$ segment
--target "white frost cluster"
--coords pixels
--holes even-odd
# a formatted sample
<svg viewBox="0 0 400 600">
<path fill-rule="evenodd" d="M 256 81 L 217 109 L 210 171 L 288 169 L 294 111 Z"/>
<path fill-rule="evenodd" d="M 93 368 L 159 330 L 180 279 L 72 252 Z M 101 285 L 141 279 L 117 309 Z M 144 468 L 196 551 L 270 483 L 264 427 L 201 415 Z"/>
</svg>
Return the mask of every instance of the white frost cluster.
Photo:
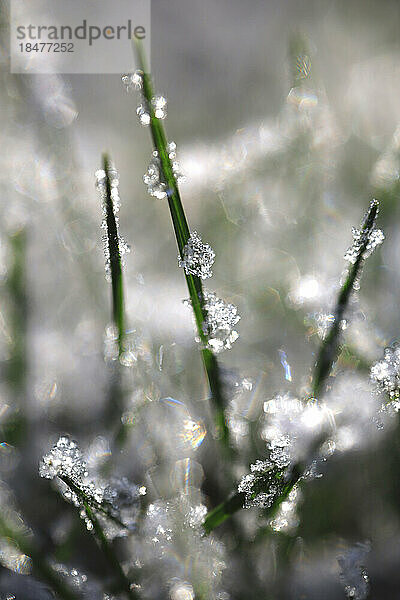
<svg viewBox="0 0 400 600">
<path fill-rule="evenodd" d="M 358 543 L 347 551 L 344 555 L 339 557 L 338 561 L 340 568 L 340 579 L 344 587 L 346 595 L 349 600 L 364 600 L 368 597 L 369 591 L 369 578 L 364 565 L 366 557 L 370 550 L 370 543 Z"/>
<path fill-rule="evenodd" d="M 136 110 L 136 111 L 140 124 L 144 126 L 149 126 L 151 119 L 151 111 L 154 111 L 154 116 L 158 119 L 165 119 L 167 115 L 167 101 L 165 97 L 161 95 L 154 95 L 151 99 L 151 108 L 146 99 L 142 93 L 143 89 L 143 72 L 139 69 L 132 73 L 122 75 L 121 80 L 127 92 L 134 90 L 141 92 L 141 101 Z"/>
<path fill-rule="evenodd" d="M 109 246 L 107 218 L 107 203 L 106 176 L 105 170 L 101 169 L 95 172 L 96 187 L 99 193 L 102 204 L 102 208 L 103 218 L 101 227 L 105 232 L 102 237 L 105 259 L 105 265 L 106 279 L 111 281 L 111 267 Z M 124 256 L 130 252 L 130 247 L 119 233 L 119 220 L 118 213 L 120 209 L 119 184 L 119 177 L 118 172 L 114 169 L 110 169 L 109 174 L 111 193 L 111 198 L 113 206 L 113 210 L 117 229 L 117 238 L 120 258 L 122 266 L 124 266 Z"/>
<path fill-rule="evenodd" d="M 362 247 L 366 243 L 362 258 L 366 259 L 372 254 L 373 250 L 383 242 L 385 238 L 384 234 L 381 229 L 376 229 L 375 224 L 369 232 L 364 230 L 362 225 L 360 229 L 352 227 L 353 241 L 353 245 L 345 252 L 344 259 L 353 264 L 355 263 Z M 378 201 L 372 200 L 369 211 L 375 206 L 378 207 Z M 365 223 L 367 215 L 363 219 L 363 224 Z"/>
<path fill-rule="evenodd" d="M 183 254 L 183 258 L 178 257 L 178 266 L 184 268 L 186 273 L 200 277 L 202 279 L 206 279 L 212 277 L 212 271 L 211 269 L 215 259 L 215 253 L 209 244 L 203 243 L 199 234 L 193 230 L 184 248 Z"/>
<path fill-rule="evenodd" d="M 237 307 L 232 304 L 228 303 L 221 299 L 213 292 L 204 289 L 204 306 L 207 316 L 203 326 L 203 331 L 208 337 L 208 347 L 217 354 L 223 350 L 231 348 L 233 343 L 238 339 L 239 335 L 234 328 L 240 319 Z"/>
<path fill-rule="evenodd" d="M 147 190 L 150 195 L 159 199 L 163 199 L 167 197 L 167 184 L 164 179 L 160 161 L 157 150 L 154 150 L 152 154 L 152 158 L 146 172 L 143 176 L 143 180 L 147 188 Z M 183 182 L 185 178 L 181 170 L 180 165 L 176 158 L 176 143 L 172 141 L 167 144 L 167 150 L 173 173 L 178 184 Z"/>
<path fill-rule="evenodd" d="M 400 347 L 397 343 L 385 349 L 383 359 L 377 362 L 371 367 L 370 374 L 370 378 L 376 385 L 378 391 L 388 394 L 390 400 L 389 404 L 394 408 L 395 412 L 400 410 Z"/>
<path fill-rule="evenodd" d="M 64 476 L 69 478 L 75 482 L 80 482 L 82 478 L 87 476 L 87 467 L 81 451 L 76 443 L 65 436 L 61 436 L 58 441 L 53 447 L 48 454 L 44 455 L 39 466 L 39 473 L 42 478 L 52 479 Z"/>
<path fill-rule="evenodd" d="M 239 492 L 245 493 L 245 506 L 271 507 L 276 498 L 280 496 L 284 482 L 286 470 L 295 463 L 308 458 L 310 446 L 317 435 L 326 424 L 326 409 L 313 398 L 304 403 L 288 394 L 284 395 L 278 395 L 264 403 L 265 421 L 261 434 L 266 443 L 268 454 L 266 459 L 257 461 L 250 466 L 250 473 L 245 475 L 240 482 L 238 488 Z M 292 509 L 293 517 L 292 523 L 295 518 L 294 509 L 285 504 L 288 514 Z"/>
</svg>

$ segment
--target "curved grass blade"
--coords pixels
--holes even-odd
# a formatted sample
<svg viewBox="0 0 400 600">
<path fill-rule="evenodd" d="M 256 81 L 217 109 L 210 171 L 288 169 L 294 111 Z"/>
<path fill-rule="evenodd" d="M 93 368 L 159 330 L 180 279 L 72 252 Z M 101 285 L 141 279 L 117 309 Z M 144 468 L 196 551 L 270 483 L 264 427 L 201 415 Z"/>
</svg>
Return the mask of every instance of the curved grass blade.
<svg viewBox="0 0 400 600">
<path fill-rule="evenodd" d="M 169 207 L 179 252 L 182 259 L 184 258 L 184 248 L 190 236 L 190 231 L 181 200 L 179 191 L 167 149 L 167 139 L 162 121 L 156 117 L 151 102 L 153 91 L 151 77 L 147 67 L 141 43 L 136 42 L 136 50 L 138 65 L 143 74 L 143 94 L 148 104 L 150 115 L 150 126 L 153 144 L 158 153 L 164 180 L 167 184 L 167 194 Z M 200 277 L 185 273 L 186 281 L 193 310 L 198 334 L 202 347 L 201 353 L 208 381 L 215 414 L 215 421 L 219 437 L 226 448 L 229 448 L 229 432 L 224 413 L 225 403 L 220 372 L 216 357 L 207 347 L 207 338 L 203 326 L 206 320 L 206 313 L 204 307 L 202 283 Z"/>
<path fill-rule="evenodd" d="M 355 283 L 359 278 L 364 261 L 367 248 L 371 241 L 370 237 L 374 227 L 379 207 L 378 201 L 373 200 L 365 217 L 361 230 L 362 238 L 353 264 L 349 270 L 348 274 L 339 294 L 335 311 L 335 320 L 326 338 L 321 346 L 314 371 L 313 384 L 313 390 L 314 396 L 318 396 L 325 388 L 327 378 L 338 355 L 340 331 L 340 324 L 344 316 Z M 245 493 L 238 492 L 207 514 L 202 526 L 207 534 L 229 518 L 244 506 L 246 498 Z M 264 514 L 268 517 L 273 516 L 279 506 L 286 498 L 295 485 L 303 476 L 307 467 L 307 463 L 299 463 L 294 465 L 290 473 L 281 493 Z M 310 455 L 312 456 L 324 440 L 324 436 L 315 440 Z M 276 475 L 281 476 L 282 472 Z M 257 490 L 268 492 L 267 490 Z"/>
</svg>

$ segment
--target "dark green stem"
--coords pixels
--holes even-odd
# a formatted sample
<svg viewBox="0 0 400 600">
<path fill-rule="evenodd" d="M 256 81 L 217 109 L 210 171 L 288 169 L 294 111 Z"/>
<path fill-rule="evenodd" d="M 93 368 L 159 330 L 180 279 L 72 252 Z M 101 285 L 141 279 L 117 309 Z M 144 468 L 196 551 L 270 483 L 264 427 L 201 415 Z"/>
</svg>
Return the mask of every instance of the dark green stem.
<svg viewBox="0 0 400 600">
<path fill-rule="evenodd" d="M 88 497 L 82 489 L 77 485 L 68 477 L 64 476 L 60 476 L 60 479 L 81 499 L 83 503 L 87 503 L 94 509 L 102 513 L 106 517 L 120 527 L 124 529 L 127 529 L 126 525 L 111 513 L 111 507 L 105 502 L 99 503 L 92 498 Z"/>
<path fill-rule="evenodd" d="M 30 541 L 29 541 L 22 535 L 11 528 L 4 520 L 0 513 L 0 536 L 13 541 L 18 546 L 19 550 L 30 558 L 32 562 L 33 575 L 48 585 L 51 589 L 62 600 L 78 600 L 82 599 L 82 595 L 73 591 L 61 580 L 59 576 L 43 559 L 43 554 L 35 549 Z"/>
<path fill-rule="evenodd" d="M 127 594 L 127 596 L 133 600 L 137 600 L 139 597 L 135 590 L 133 589 L 129 580 L 125 574 L 115 553 L 111 545 L 107 539 L 99 522 L 95 514 L 90 506 L 87 502 L 83 502 L 86 515 L 93 525 L 93 530 L 105 557 L 116 574 L 117 578 L 122 590 Z"/>
<path fill-rule="evenodd" d="M 147 69 L 142 46 L 137 42 L 136 47 L 139 67 L 143 73 L 143 94 L 148 106 L 150 114 L 150 126 L 153 144 L 158 153 L 163 177 L 167 187 L 167 194 L 169 207 L 180 256 L 184 258 L 184 248 L 190 236 L 190 232 L 180 195 L 167 149 L 167 140 L 162 121 L 155 116 L 151 101 L 154 94 L 151 81 L 151 77 Z M 215 420 L 218 434 L 225 447 L 229 448 L 229 430 L 225 420 L 224 409 L 225 405 L 219 367 L 216 357 L 207 347 L 207 336 L 204 330 L 204 324 L 206 320 L 206 312 L 204 308 L 203 286 L 200 277 L 185 273 L 186 281 L 193 310 L 199 338 L 203 348 L 202 353 L 203 362 L 209 384 L 215 415 Z"/>
<path fill-rule="evenodd" d="M 124 303 L 123 282 L 121 256 L 119 245 L 119 238 L 112 196 L 111 195 L 111 181 L 110 176 L 111 162 L 107 154 L 103 154 L 103 167 L 105 174 L 105 201 L 107 234 L 107 240 L 109 252 L 112 290 L 112 303 L 113 321 L 118 330 L 118 341 L 119 355 L 121 355 L 124 349 Z"/>
<path fill-rule="evenodd" d="M 370 235 L 376 220 L 378 209 L 378 203 L 373 201 L 367 214 L 363 224 L 362 229 L 364 236 L 364 240 L 360 247 L 355 261 L 349 270 L 347 277 L 340 291 L 337 302 L 334 315 L 334 322 L 320 348 L 314 370 L 312 392 L 315 397 L 319 397 L 324 392 L 326 387 L 327 379 L 331 373 L 332 367 L 337 358 L 339 346 L 341 324 L 353 290 L 354 284 L 360 275 L 364 260 L 364 254 L 369 241 Z"/>
</svg>

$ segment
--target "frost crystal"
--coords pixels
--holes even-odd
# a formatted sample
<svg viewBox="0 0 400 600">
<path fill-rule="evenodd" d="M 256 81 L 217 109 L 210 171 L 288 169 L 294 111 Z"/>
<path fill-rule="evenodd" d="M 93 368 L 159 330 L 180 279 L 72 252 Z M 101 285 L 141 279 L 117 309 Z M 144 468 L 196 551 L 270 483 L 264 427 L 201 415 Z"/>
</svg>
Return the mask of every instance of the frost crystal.
<svg viewBox="0 0 400 600">
<path fill-rule="evenodd" d="M 289 494 L 286 500 L 281 503 L 277 512 L 274 518 L 270 519 L 269 524 L 273 531 L 289 533 L 293 532 L 299 524 L 299 519 L 296 511 L 301 495 L 300 489 L 298 485 L 295 485 Z"/>
<path fill-rule="evenodd" d="M 106 178 L 106 172 L 102 169 L 95 172 L 96 186 L 99 193 L 102 204 L 103 219 L 101 227 L 105 232 L 102 237 L 105 259 L 105 265 L 106 279 L 111 281 L 111 268 L 107 219 L 107 201 Z M 118 172 L 114 169 L 109 169 L 109 175 L 111 190 L 111 198 L 113 206 L 113 211 L 117 229 L 118 247 L 122 266 L 125 266 L 124 255 L 130 253 L 130 247 L 119 233 L 119 221 L 118 214 L 120 207 L 120 200 L 118 187 L 119 183 L 119 177 Z"/>
<path fill-rule="evenodd" d="M 370 543 L 358 543 L 347 551 L 344 555 L 338 558 L 338 562 L 341 570 L 340 575 L 340 580 L 344 586 L 347 597 L 351 600 L 365 600 L 369 592 L 369 579 L 364 564 L 367 555 L 370 550 Z"/>
<path fill-rule="evenodd" d="M 152 158 L 146 172 L 143 177 L 143 180 L 147 188 L 149 194 L 159 199 L 164 199 L 167 195 L 167 183 L 165 182 L 160 161 L 157 150 L 154 150 L 152 154 Z M 179 183 L 183 182 L 185 178 L 181 171 L 179 163 L 176 159 L 176 146 L 175 142 L 170 142 L 167 146 L 168 155 L 171 162 L 172 171 L 178 184 Z"/>
<path fill-rule="evenodd" d="M 141 102 L 136 109 L 136 113 L 138 117 L 139 121 L 139 123 L 143 126 L 148 126 L 150 123 L 151 118 L 150 113 L 149 107 L 145 101 Z"/>
<path fill-rule="evenodd" d="M 167 102 L 166 98 L 161 95 L 156 95 L 151 98 L 151 102 L 154 112 L 154 116 L 159 119 L 165 119 L 167 115 Z"/>
<path fill-rule="evenodd" d="M 283 490 L 285 482 L 279 470 L 268 460 L 263 461 L 259 460 L 250 466 L 251 473 L 244 475 L 238 485 L 238 491 L 245 494 L 245 508 L 256 507 L 265 508 L 269 508 L 280 495 Z"/>
<path fill-rule="evenodd" d="M 48 454 L 44 455 L 39 466 L 39 473 L 42 478 L 53 479 L 58 476 L 64 476 L 69 478 L 74 481 L 80 481 L 83 477 L 87 476 L 86 462 L 84 461 L 82 453 L 76 443 L 63 435 L 53 447 Z"/>
<path fill-rule="evenodd" d="M 360 229 L 352 227 L 353 241 L 353 245 L 345 252 L 344 259 L 354 265 L 363 246 L 365 245 L 365 248 L 362 254 L 362 258 L 365 259 L 370 256 L 375 248 L 383 242 L 385 237 L 381 229 L 377 229 L 374 224 L 371 230 L 362 228 L 366 222 L 368 212 L 364 218 L 363 223 Z M 378 202 L 374 199 L 371 203 L 369 213 L 373 207 L 378 207 Z"/>
<path fill-rule="evenodd" d="M 210 245 L 202 242 L 201 238 L 197 232 L 193 231 L 184 247 L 183 254 L 183 258 L 178 257 L 178 263 L 179 267 L 183 267 L 186 273 L 200 277 L 202 279 L 206 279 L 212 276 L 212 272 L 211 268 L 215 259 L 215 254 Z"/>
<path fill-rule="evenodd" d="M 141 90 L 143 86 L 143 73 L 141 70 L 137 70 L 133 73 L 131 73 L 122 75 L 121 80 L 127 92 L 131 92 L 133 90 Z"/>
<path fill-rule="evenodd" d="M 237 307 L 218 298 L 216 294 L 204 289 L 204 306 L 207 316 L 203 326 L 203 331 L 208 337 L 208 347 L 215 352 L 218 353 L 226 349 L 230 349 L 233 343 L 238 339 L 239 335 L 234 328 L 240 319 Z"/>
<path fill-rule="evenodd" d="M 370 378 L 376 385 L 378 391 L 388 394 L 390 399 L 389 404 L 394 408 L 395 412 L 400 410 L 400 347 L 397 342 L 390 347 L 386 348 L 384 352 L 384 358 L 373 365 L 370 371 Z"/>
</svg>

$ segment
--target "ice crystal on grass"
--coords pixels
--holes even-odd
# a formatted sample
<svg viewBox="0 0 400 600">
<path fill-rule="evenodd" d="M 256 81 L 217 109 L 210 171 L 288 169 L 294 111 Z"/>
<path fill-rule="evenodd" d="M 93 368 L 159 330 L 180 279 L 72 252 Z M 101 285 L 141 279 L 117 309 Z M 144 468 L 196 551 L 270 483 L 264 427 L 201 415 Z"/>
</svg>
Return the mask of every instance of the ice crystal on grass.
<svg viewBox="0 0 400 600">
<path fill-rule="evenodd" d="M 154 150 L 152 153 L 152 158 L 146 172 L 143 176 L 143 181 L 147 187 L 147 190 L 150 195 L 159 199 L 164 199 L 167 195 L 167 185 L 164 179 L 160 160 L 158 155 L 158 151 Z M 182 174 L 179 162 L 176 159 L 176 145 L 174 141 L 167 144 L 167 150 L 169 158 L 171 162 L 171 167 L 177 183 L 181 183 L 184 179 L 184 175 Z"/>
<path fill-rule="evenodd" d="M 400 411 L 400 347 L 397 343 L 385 349 L 383 359 L 377 362 L 371 367 L 370 374 L 370 378 L 376 385 L 377 390 L 388 395 L 390 404 L 396 411 Z"/>
<path fill-rule="evenodd" d="M 149 108 L 146 102 L 141 102 L 138 106 L 136 110 L 136 113 L 139 120 L 139 123 L 143 126 L 148 126 L 150 123 L 151 117 Z"/>
<path fill-rule="evenodd" d="M 284 479 L 282 471 L 275 466 L 271 461 L 267 460 L 264 461 L 258 460 L 250 466 L 250 473 L 243 476 L 238 485 L 238 491 L 245 494 L 245 508 L 257 507 L 264 508 L 269 508 L 282 493 L 284 486 Z"/>
<path fill-rule="evenodd" d="M 165 119 L 167 115 L 167 101 L 165 97 L 161 95 L 156 95 L 151 98 L 151 102 L 153 110 L 154 110 L 154 116 L 159 119 Z"/>
<path fill-rule="evenodd" d="M 372 254 L 373 250 L 383 242 L 385 237 L 382 230 L 376 228 L 375 225 L 370 229 L 365 229 L 363 228 L 366 222 L 368 214 L 370 213 L 371 209 L 378 206 L 378 201 L 373 200 L 368 211 L 365 216 L 361 228 L 352 228 L 353 240 L 353 244 L 346 252 L 343 258 L 353 264 L 355 264 L 362 248 L 365 244 L 365 248 L 362 254 L 362 258 L 366 259 Z"/>
<path fill-rule="evenodd" d="M 238 339 L 239 335 L 234 328 L 240 319 L 237 307 L 232 304 L 228 303 L 221 299 L 213 292 L 204 289 L 203 295 L 204 299 L 204 308 L 207 316 L 203 324 L 203 330 L 208 339 L 208 347 L 216 353 L 218 353 L 226 349 L 230 349 L 233 343 Z"/>
<path fill-rule="evenodd" d="M 125 74 L 121 76 L 121 80 L 127 92 L 131 92 L 133 90 L 141 90 L 143 86 L 143 72 L 139 69 L 132 73 Z"/>
<path fill-rule="evenodd" d="M 199 234 L 195 231 L 192 231 L 183 251 L 183 258 L 178 257 L 178 261 L 179 267 L 183 267 L 186 273 L 200 277 L 202 279 L 206 279 L 212 277 L 212 271 L 211 269 L 215 259 L 215 253 L 209 244 L 204 244 Z"/>
<path fill-rule="evenodd" d="M 282 532 L 289 534 L 293 532 L 299 524 L 299 520 L 296 509 L 301 498 L 301 492 L 299 486 L 295 485 L 289 494 L 286 500 L 281 503 L 275 516 L 269 520 L 269 525 L 273 531 Z"/>
<path fill-rule="evenodd" d="M 105 232 L 102 237 L 105 259 L 105 270 L 107 280 L 111 280 L 111 266 L 110 262 L 109 235 L 107 221 L 107 198 L 106 175 L 105 170 L 101 169 L 95 172 L 96 187 L 99 193 L 102 204 L 103 219 L 101 227 Z M 120 209 L 119 184 L 119 177 L 118 172 L 114 169 L 109 169 L 109 174 L 111 193 L 111 198 L 114 216 L 117 229 L 117 237 L 119 254 L 122 266 L 125 266 L 124 256 L 130 252 L 130 247 L 119 233 L 119 222 L 118 213 Z"/>
<path fill-rule="evenodd" d="M 366 557 L 370 550 L 370 543 L 358 543 L 347 551 L 344 555 L 339 557 L 338 561 L 340 568 L 340 579 L 344 587 L 346 595 L 349 600 L 364 600 L 368 597 L 369 591 L 369 579 L 365 568 L 365 564 Z"/>
<path fill-rule="evenodd" d="M 83 477 L 87 476 L 87 470 L 83 455 L 76 443 L 65 436 L 61 436 L 58 441 L 53 447 L 48 454 L 44 455 L 39 466 L 39 473 L 41 477 L 49 479 L 64 476 L 69 478 L 74 481 L 81 481 Z"/>
</svg>

